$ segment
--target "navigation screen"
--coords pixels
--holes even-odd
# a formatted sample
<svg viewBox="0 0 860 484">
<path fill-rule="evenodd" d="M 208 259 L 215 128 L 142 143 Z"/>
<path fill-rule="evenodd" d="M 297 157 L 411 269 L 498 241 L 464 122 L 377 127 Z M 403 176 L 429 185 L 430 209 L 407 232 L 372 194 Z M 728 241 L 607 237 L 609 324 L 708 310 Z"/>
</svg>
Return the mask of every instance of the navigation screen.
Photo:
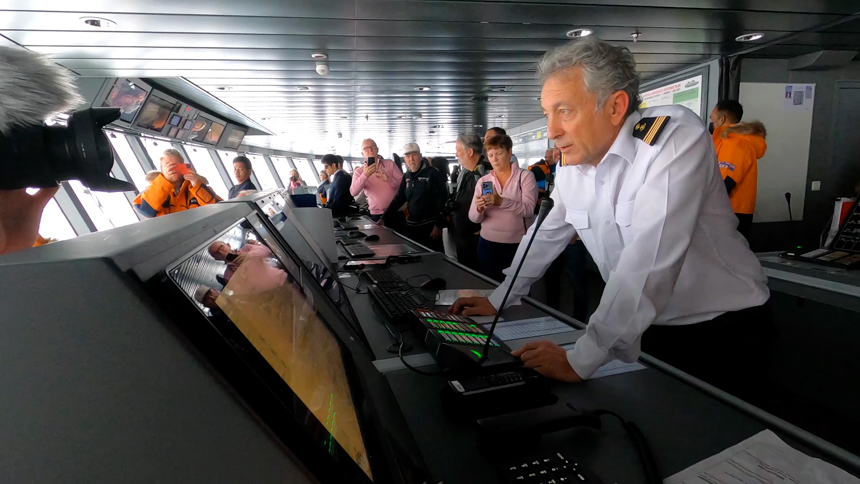
<svg viewBox="0 0 860 484">
<path fill-rule="evenodd" d="M 165 100 L 156 96 L 154 94 L 144 106 L 137 119 L 136 126 L 145 129 L 159 132 L 163 130 L 168 120 L 169 116 L 176 104 L 175 102 Z"/>
<path fill-rule="evenodd" d="M 217 144 L 225 128 L 225 125 L 217 122 L 212 122 L 211 127 L 204 139 L 203 142 L 209 144 Z"/>
<path fill-rule="evenodd" d="M 108 96 L 104 101 L 102 107 L 120 108 L 120 120 L 130 123 L 133 121 L 135 116 L 145 101 L 148 91 L 126 79 L 114 86 Z"/>
<path fill-rule="evenodd" d="M 335 459 L 343 451 L 372 480 L 370 467 L 348 381 L 340 346 L 302 290 L 285 270 L 280 256 L 281 249 L 273 244 L 275 252 L 246 222 L 235 227 L 190 258 L 169 271 L 170 278 L 206 312 L 217 328 L 220 321 L 238 329 L 246 347 L 250 345 L 280 377 L 306 408 L 308 416 L 295 409 L 297 419 L 305 423 L 309 431 Z"/>
<path fill-rule="evenodd" d="M 203 142 L 207 133 L 212 123 L 212 121 L 203 117 L 198 117 L 194 122 L 192 126 L 190 134 L 188 140 L 191 141 Z"/>
<path fill-rule="evenodd" d="M 245 135 L 245 132 L 239 129 L 231 128 L 231 130 L 227 140 L 224 144 L 224 147 L 230 149 L 238 149 Z"/>
</svg>

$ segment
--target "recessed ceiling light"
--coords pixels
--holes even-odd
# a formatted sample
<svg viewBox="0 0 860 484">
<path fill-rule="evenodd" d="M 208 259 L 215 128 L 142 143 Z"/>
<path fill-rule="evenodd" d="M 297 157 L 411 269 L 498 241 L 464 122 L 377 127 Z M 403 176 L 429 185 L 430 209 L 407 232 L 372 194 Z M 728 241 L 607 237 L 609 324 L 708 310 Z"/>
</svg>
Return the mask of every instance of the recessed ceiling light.
<svg viewBox="0 0 860 484">
<path fill-rule="evenodd" d="M 764 33 L 749 33 L 751 34 L 746 34 L 738 36 L 735 40 L 738 42 L 747 42 L 759 40 L 764 37 Z"/>
<path fill-rule="evenodd" d="M 506 118 L 506 115 L 502 114 L 500 115 L 495 116 L 498 118 Z"/>
<path fill-rule="evenodd" d="M 233 89 L 233 87 L 227 86 L 220 86 L 216 87 L 216 90 L 223 91 L 232 91 Z"/>
<path fill-rule="evenodd" d="M 307 86 L 298 86 L 296 89 L 296 90 L 301 91 L 308 91 L 310 88 Z"/>
<path fill-rule="evenodd" d="M 480 128 L 484 126 L 480 124 L 476 124 L 472 126 L 475 128 Z"/>
<path fill-rule="evenodd" d="M 429 91 L 432 89 L 428 86 L 419 86 L 414 88 L 415 91 Z"/>
<path fill-rule="evenodd" d="M 589 28 L 578 28 L 569 31 L 565 34 L 569 38 L 577 38 L 586 37 L 591 35 L 595 32 Z"/>
<path fill-rule="evenodd" d="M 96 17 L 81 17 L 80 20 L 85 24 L 91 28 L 100 29 L 114 29 L 117 25 L 115 22 L 109 19 Z"/>
<path fill-rule="evenodd" d="M 315 53 L 311 55 L 311 58 L 315 60 L 324 60 L 328 58 L 328 55 L 323 53 Z"/>
<path fill-rule="evenodd" d="M 536 101 L 540 101 L 541 99 L 541 97 L 533 97 L 535 98 L 531 98 Z"/>
</svg>

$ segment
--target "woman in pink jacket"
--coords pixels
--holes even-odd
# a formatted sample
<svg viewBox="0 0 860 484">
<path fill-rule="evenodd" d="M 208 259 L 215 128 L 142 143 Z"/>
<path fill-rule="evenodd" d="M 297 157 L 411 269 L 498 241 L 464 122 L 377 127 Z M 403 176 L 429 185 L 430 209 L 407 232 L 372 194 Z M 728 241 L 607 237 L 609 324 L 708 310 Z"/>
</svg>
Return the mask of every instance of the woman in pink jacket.
<svg viewBox="0 0 860 484">
<path fill-rule="evenodd" d="M 481 273 L 497 281 L 504 281 L 503 270 L 511 265 L 520 242 L 532 221 L 538 194 L 536 180 L 531 172 L 511 163 L 512 151 L 512 141 L 510 137 L 504 135 L 492 137 L 485 142 L 485 149 L 493 171 L 479 179 L 475 188 L 475 196 L 468 215 L 472 221 L 481 224 L 481 228 L 478 249 L 478 266 Z M 492 183 L 492 192 L 484 194 L 483 186 L 486 181 Z"/>
</svg>

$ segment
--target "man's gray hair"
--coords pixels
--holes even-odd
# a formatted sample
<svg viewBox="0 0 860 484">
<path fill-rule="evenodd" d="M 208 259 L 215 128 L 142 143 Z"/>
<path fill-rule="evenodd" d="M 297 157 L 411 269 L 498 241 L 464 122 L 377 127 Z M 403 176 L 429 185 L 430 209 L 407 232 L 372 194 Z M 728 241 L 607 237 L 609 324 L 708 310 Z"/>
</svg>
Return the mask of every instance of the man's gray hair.
<svg viewBox="0 0 860 484">
<path fill-rule="evenodd" d="M 459 134 L 457 138 L 458 142 L 462 143 L 464 149 L 472 149 L 475 154 L 481 154 L 483 150 L 483 141 L 479 135 L 473 132 L 465 132 Z"/>
<path fill-rule="evenodd" d="M 162 153 L 161 157 L 162 159 L 166 157 L 175 157 L 179 159 L 184 160 L 184 158 L 182 154 L 177 150 L 172 148 L 168 149 L 167 149 Z"/>
<path fill-rule="evenodd" d="M 641 102 L 638 94 L 640 81 L 633 55 L 624 47 L 616 47 L 603 40 L 588 38 L 566 44 L 546 53 L 538 65 L 538 76 L 544 84 L 551 76 L 560 71 L 578 67 L 582 68 L 585 86 L 588 91 L 597 95 L 597 110 L 602 109 L 607 99 L 617 91 L 627 92 L 630 102 L 626 116 L 637 110 Z"/>
</svg>

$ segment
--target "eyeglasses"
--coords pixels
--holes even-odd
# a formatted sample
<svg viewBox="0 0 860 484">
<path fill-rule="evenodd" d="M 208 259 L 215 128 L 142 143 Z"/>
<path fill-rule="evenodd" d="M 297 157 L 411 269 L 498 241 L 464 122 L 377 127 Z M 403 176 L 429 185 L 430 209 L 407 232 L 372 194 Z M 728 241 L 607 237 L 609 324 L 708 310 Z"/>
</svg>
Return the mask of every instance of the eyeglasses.
<svg viewBox="0 0 860 484">
<path fill-rule="evenodd" d="M 373 146 L 364 147 L 362 148 L 362 152 L 370 151 L 374 149 L 378 149 L 379 148 L 375 145 L 371 145 Z"/>
</svg>

